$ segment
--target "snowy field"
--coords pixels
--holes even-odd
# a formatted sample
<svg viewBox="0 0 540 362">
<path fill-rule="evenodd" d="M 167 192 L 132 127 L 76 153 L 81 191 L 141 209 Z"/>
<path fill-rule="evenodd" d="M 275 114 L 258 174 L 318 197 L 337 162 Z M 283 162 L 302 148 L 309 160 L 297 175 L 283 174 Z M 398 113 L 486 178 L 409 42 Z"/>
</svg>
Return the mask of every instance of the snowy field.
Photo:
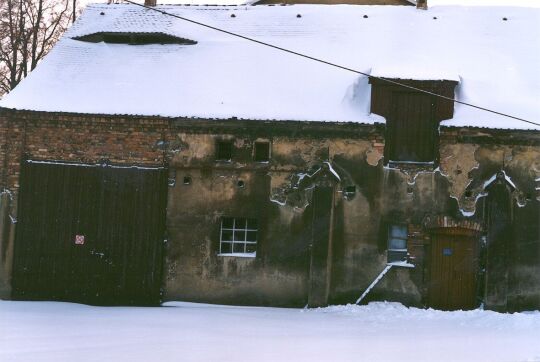
<svg viewBox="0 0 540 362">
<path fill-rule="evenodd" d="M 501 314 L 487 311 L 445 312 L 407 308 L 395 303 L 372 303 L 367 306 L 339 306 L 313 310 L 216 306 L 176 302 L 159 308 L 95 307 L 68 303 L 0 301 L 0 361 L 258 361 L 489 361 L 540 362 L 540 312 Z"/>
</svg>

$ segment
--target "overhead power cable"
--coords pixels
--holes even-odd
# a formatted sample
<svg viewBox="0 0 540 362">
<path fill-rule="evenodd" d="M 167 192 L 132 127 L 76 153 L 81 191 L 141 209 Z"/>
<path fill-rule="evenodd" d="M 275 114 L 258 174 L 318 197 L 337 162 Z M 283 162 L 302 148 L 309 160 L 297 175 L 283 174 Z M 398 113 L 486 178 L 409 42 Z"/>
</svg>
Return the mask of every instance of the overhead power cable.
<svg viewBox="0 0 540 362">
<path fill-rule="evenodd" d="M 155 7 L 137 3 L 130 0 L 122 0 L 125 2 L 134 5 L 188 22 L 239 38 L 268 47 L 291 54 L 347 71 L 365 76 L 371 79 L 377 79 L 377 80 L 433 96 L 477 109 L 495 114 L 531 124 L 533 125 L 540 126 L 540 123 L 535 122 L 515 116 L 479 106 L 439 94 L 418 88 L 399 82 L 387 78 L 370 75 L 370 74 L 347 67 L 305 54 L 269 43 L 252 38 L 236 33 L 210 25 L 162 10 Z"/>
</svg>

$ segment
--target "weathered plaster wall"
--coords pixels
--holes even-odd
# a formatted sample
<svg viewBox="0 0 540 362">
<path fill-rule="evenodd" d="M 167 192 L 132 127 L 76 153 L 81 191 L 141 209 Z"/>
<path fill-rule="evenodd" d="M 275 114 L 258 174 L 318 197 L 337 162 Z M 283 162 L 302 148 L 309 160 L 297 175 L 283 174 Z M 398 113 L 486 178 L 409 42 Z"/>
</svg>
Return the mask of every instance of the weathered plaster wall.
<svg viewBox="0 0 540 362">
<path fill-rule="evenodd" d="M 440 151 L 441 159 L 440 171 L 446 175 L 451 184 L 451 196 L 459 202 L 460 214 L 483 221 L 488 182 L 494 182 L 494 175 L 503 170 L 510 185 L 511 213 L 511 235 L 506 242 L 504 255 L 496 256 L 503 262 L 490 264 L 498 267 L 491 267 L 487 259 L 486 293 L 491 295 L 486 306 L 502 310 L 540 309 L 540 201 L 540 140 L 537 133 L 530 131 L 477 130 L 464 129 L 443 129 Z M 491 255 L 490 250 L 498 250 L 499 246 L 491 245 L 488 237 L 485 254 Z"/>
<path fill-rule="evenodd" d="M 443 133 L 440 148 L 440 170 L 447 177 L 451 184 L 451 196 L 457 199 L 461 208 L 468 213 L 474 212 L 477 199 L 484 193 L 484 184 L 500 170 L 504 170 L 516 186 L 515 201 L 522 205 L 526 202 L 540 197 L 540 193 L 537 189 L 537 180 L 540 176 L 540 148 L 538 135 L 530 131 L 492 131 L 482 130 L 472 131 L 464 129 L 443 129 Z"/>
<path fill-rule="evenodd" d="M 263 172 L 222 168 L 195 169 L 178 168 L 176 172 L 177 184 L 170 188 L 167 215 L 168 234 L 166 280 L 166 299 L 200 300 L 210 302 L 253 304 L 279 304 L 284 303 L 303 304 L 305 294 L 306 246 L 302 245 L 295 250 L 290 247 L 299 242 L 291 239 L 298 235 L 272 228 L 270 220 L 277 217 L 279 221 L 283 217 L 268 201 L 269 177 Z M 260 226 L 257 258 L 247 258 L 218 256 L 219 249 L 220 225 L 222 216 L 257 218 Z M 286 215 L 287 225 L 302 221 L 292 219 Z M 187 176 L 191 177 L 191 183 L 185 186 L 182 181 Z M 239 179 L 245 183 L 243 187 L 236 186 Z M 281 234 L 281 238 L 275 238 L 275 234 Z"/>
<path fill-rule="evenodd" d="M 193 266 L 182 271 L 172 270 L 167 273 L 167 299 L 185 298 L 215 302 L 300 305 L 306 301 L 308 284 L 311 222 L 311 188 L 306 176 L 328 160 L 341 179 L 336 192 L 330 290 L 329 301 L 335 303 L 353 302 L 386 265 L 386 227 L 390 221 L 420 224 L 425 215 L 457 211 L 456 203 L 449 195 L 449 181 L 440 174 L 424 170 L 401 170 L 384 168 L 382 159 L 384 142 L 381 134 L 364 134 L 356 139 L 350 135 L 339 134 L 338 137 L 322 133 L 287 136 L 266 131 L 265 139 L 272 143 L 272 158 L 267 165 L 252 162 L 252 144 L 262 136 L 256 132 L 241 130 L 218 132 L 210 134 L 181 130 L 174 137 L 182 146 L 171 159 L 171 167 L 179 169 L 176 174 L 177 183 L 170 195 L 168 224 L 170 230 L 168 264 Z M 227 273 L 230 257 L 217 256 L 220 216 L 255 216 L 262 222 L 256 260 L 240 260 L 234 274 Z M 409 269 L 395 268 L 373 292 L 372 298 L 404 301 L 410 304 L 422 305 L 424 298 L 423 267 Z M 217 139 L 234 139 L 236 150 L 231 163 L 214 162 L 215 146 Z M 195 233 L 184 234 L 189 225 L 196 225 L 197 235 L 191 246 L 187 240 Z M 288 297 L 278 293 L 273 284 L 277 279 L 281 288 L 287 290 Z M 193 183 L 187 186 L 179 184 L 185 175 L 192 177 Z M 189 258 L 186 247 L 203 251 Z M 345 192 L 351 185 L 356 189 L 351 195 Z M 241 178 L 246 184 L 238 189 L 237 183 Z M 274 271 L 272 280 L 267 278 L 270 269 Z M 195 279 L 190 270 L 197 270 Z"/>
<path fill-rule="evenodd" d="M 182 146 L 173 156 L 170 162 L 171 167 L 176 169 L 176 185 L 170 189 L 168 216 L 169 240 L 168 264 L 176 267 L 167 270 L 166 299 L 202 300 L 211 302 L 302 306 L 306 304 L 309 284 L 309 269 L 312 222 L 311 188 L 301 184 L 307 175 L 320 167 L 321 163 L 339 158 L 369 159 L 375 169 L 380 168 L 378 162 L 382 156 L 382 138 L 369 126 L 369 133 L 374 133 L 365 139 L 325 136 L 321 134 L 291 137 L 286 135 L 290 130 L 265 131 L 264 135 L 251 131 L 222 132 L 210 134 L 181 130 L 173 136 Z M 256 259 L 218 256 L 220 222 L 221 216 L 256 217 L 260 226 Z M 233 138 L 235 149 L 232 162 L 218 162 L 214 160 L 216 141 Z M 271 141 L 271 160 L 268 164 L 253 162 L 253 142 L 262 140 Z M 356 185 L 347 170 L 333 163 L 343 177 L 343 184 Z M 191 185 L 183 185 L 182 180 L 188 176 L 192 179 Z M 238 187 L 238 180 L 244 181 L 244 187 Z M 342 189 L 335 191 L 342 198 Z"/>
<path fill-rule="evenodd" d="M 421 226 L 426 216 L 443 214 L 458 219 L 483 220 L 484 183 L 502 169 L 513 183 L 513 236 L 509 243 L 512 251 L 504 270 L 488 270 L 492 278 L 505 275 L 505 295 L 499 298 L 508 310 L 540 308 L 540 135 L 529 132 L 441 128 L 439 169 L 403 165 L 398 169 L 384 167 L 384 128 L 379 125 L 327 124 L 304 122 L 267 122 L 194 120 L 147 117 L 98 116 L 2 111 L 0 115 L 2 186 L 5 191 L 0 206 L 0 297 L 9 296 L 13 241 L 19 166 L 23 157 L 62 161 L 96 163 L 105 159 L 113 163 L 169 166 L 170 181 L 167 217 L 168 236 L 164 286 L 165 298 L 240 304 L 304 306 L 309 292 L 310 257 L 314 231 L 312 197 L 315 180 L 310 176 L 327 161 L 339 176 L 334 197 L 335 203 L 331 251 L 329 303 L 352 303 L 386 265 L 386 228 L 391 221 Z M 412 305 L 425 305 L 427 273 L 421 260 L 415 268 L 393 268 L 366 299 L 395 300 Z M 260 221 L 257 258 L 218 256 L 221 216 L 255 217 Z M 233 162 L 215 162 L 216 141 L 226 139 L 234 140 Z M 271 144 L 271 162 L 261 163 L 253 162 L 253 143 L 268 140 Z M 420 250 L 429 246 L 429 240 L 420 238 L 416 247 Z M 190 177 L 190 184 L 184 184 L 184 177 Z"/>
</svg>

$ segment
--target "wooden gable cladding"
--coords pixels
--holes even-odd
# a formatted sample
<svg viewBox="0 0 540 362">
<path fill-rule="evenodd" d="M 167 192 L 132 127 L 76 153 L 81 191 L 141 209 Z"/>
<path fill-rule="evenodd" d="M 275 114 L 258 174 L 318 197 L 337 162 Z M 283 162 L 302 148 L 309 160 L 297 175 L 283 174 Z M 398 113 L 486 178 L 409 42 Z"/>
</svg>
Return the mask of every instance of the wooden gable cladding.
<svg viewBox="0 0 540 362">
<path fill-rule="evenodd" d="M 395 95 L 404 93 L 423 94 L 423 93 L 377 79 L 371 77 L 369 82 L 372 86 L 371 97 L 371 112 L 382 116 L 388 119 L 392 114 Z M 417 80 L 389 79 L 402 84 L 420 89 L 454 99 L 454 90 L 458 82 L 451 80 Z M 433 96 L 433 101 L 434 119 L 439 121 L 452 118 L 454 110 L 454 102 Z"/>
<path fill-rule="evenodd" d="M 406 162 L 436 164 L 438 156 L 438 129 L 440 121 L 453 117 L 454 102 L 439 97 L 387 82 L 381 79 L 371 79 L 372 90 L 371 105 L 371 111 L 386 118 L 386 139 L 385 158 L 387 163 L 399 162 Z M 453 99 L 454 89 L 457 81 L 439 80 L 432 81 L 418 80 L 405 80 L 397 79 L 400 83 L 436 94 L 442 95 Z"/>
</svg>

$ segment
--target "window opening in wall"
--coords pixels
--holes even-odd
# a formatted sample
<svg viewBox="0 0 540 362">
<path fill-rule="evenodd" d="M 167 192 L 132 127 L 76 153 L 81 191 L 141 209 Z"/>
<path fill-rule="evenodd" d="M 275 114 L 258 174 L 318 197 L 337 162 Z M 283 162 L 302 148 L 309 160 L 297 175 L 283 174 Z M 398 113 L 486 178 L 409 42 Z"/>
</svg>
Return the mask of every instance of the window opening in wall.
<svg viewBox="0 0 540 362">
<path fill-rule="evenodd" d="M 257 238 L 258 230 L 258 224 L 256 219 L 224 217 L 221 221 L 220 242 L 220 246 L 219 255 L 228 256 L 255 257 L 256 255 Z"/>
<path fill-rule="evenodd" d="M 407 236 L 408 238 L 407 226 L 403 224 L 394 224 L 389 226 L 388 237 L 388 242 L 387 259 L 388 263 L 396 262 L 405 261 L 407 257 Z"/>
<path fill-rule="evenodd" d="M 259 162 L 268 162 L 270 159 L 270 144 L 267 142 L 257 142 L 255 143 L 254 152 L 254 161 Z"/>
<path fill-rule="evenodd" d="M 183 180 L 183 184 L 186 185 L 190 185 L 192 181 L 192 178 L 189 176 L 184 176 Z"/>
<path fill-rule="evenodd" d="M 216 160 L 219 161 L 231 161 L 232 157 L 232 153 L 233 147 L 232 141 L 218 141 L 216 147 Z"/>
<path fill-rule="evenodd" d="M 356 186 L 354 185 L 349 185 L 344 188 L 344 194 L 345 198 L 349 200 L 353 198 L 356 194 Z"/>
</svg>

